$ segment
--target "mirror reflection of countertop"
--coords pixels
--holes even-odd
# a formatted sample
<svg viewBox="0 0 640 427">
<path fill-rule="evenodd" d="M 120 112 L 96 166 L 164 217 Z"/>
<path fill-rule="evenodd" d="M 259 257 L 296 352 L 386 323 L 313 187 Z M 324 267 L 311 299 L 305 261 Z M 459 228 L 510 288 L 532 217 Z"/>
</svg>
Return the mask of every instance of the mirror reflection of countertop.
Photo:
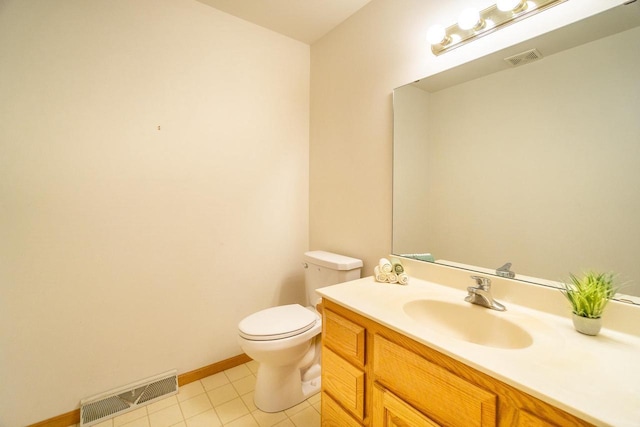
<svg viewBox="0 0 640 427">
<path fill-rule="evenodd" d="M 544 311 L 529 307 L 501 291 L 507 311 L 499 312 L 480 307 L 470 311 L 481 316 L 473 321 L 480 323 L 492 316 L 499 317 L 500 321 L 486 323 L 497 327 L 510 322 L 530 335 L 530 344 L 510 345 L 491 341 L 475 343 L 448 331 L 447 318 L 443 316 L 431 318 L 428 312 L 415 314 L 417 306 L 424 305 L 425 310 L 436 307 L 441 311 L 450 308 L 457 317 L 472 304 L 464 302 L 466 290 L 412 277 L 406 286 L 376 282 L 372 276 L 358 280 L 323 288 L 317 291 L 323 297 L 377 322 L 529 394 L 596 425 L 625 426 L 640 426 L 640 336 L 605 326 L 597 337 L 583 335 L 574 330 L 568 308 L 565 314 Z M 540 299 L 554 301 L 564 298 L 557 290 L 540 288 Z M 488 313 L 477 313 L 485 309 Z M 479 327 L 475 323 L 470 329 Z"/>
</svg>

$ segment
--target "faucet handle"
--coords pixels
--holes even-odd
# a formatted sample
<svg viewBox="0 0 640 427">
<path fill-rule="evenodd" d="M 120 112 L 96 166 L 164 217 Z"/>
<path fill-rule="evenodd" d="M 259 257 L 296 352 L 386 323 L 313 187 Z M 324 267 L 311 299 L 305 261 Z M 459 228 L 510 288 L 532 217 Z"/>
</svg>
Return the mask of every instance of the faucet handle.
<svg viewBox="0 0 640 427">
<path fill-rule="evenodd" d="M 510 270 L 512 264 L 511 262 L 507 262 L 507 263 L 500 267 L 496 269 L 496 275 L 503 277 L 510 278 L 514 278 L 515 276 L 515 272 L 511 271 Z"/>
<path fill-rule="evenodd" d="M 480 276 L 471 276 L 472 279 L 476 281 L 477 286 L 482 289 L 487 291 L 490 289 L 491 285 L 491 280 L 488 278 Z"/>
</svg>

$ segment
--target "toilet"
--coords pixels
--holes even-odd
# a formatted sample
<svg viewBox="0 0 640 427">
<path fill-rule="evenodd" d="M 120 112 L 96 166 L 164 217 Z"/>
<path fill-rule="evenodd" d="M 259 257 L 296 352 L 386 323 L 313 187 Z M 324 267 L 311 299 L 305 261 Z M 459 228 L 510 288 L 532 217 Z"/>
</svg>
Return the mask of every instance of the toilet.
<svg viewBox="0 0 640 427">
<path fill-rule="evenodd" d="M 265 309 L 248 316 L 239 322 L 239 343 L 245 353 L 259 363 L 254 394 L 254 403 L 263 412 L 278 412 L 296 405 L 320 390 L 320 364 L 322 320 L 315 308 L 321 297 L 314 291 L 319 288 L 360 278 L 361 270 L 363 264 L 361 260 L 324 251 L 311 251 L 304 254 L 305 280 L 307 307 L 297 304 L 284 305 Z"/>
</svg>

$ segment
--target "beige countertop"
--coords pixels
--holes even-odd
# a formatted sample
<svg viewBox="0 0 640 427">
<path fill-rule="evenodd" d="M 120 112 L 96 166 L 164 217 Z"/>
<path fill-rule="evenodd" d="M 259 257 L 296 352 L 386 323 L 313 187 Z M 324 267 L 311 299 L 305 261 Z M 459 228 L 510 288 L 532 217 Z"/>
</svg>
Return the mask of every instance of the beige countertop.
<svg viewBox="0 0 640 427">
<path fill-rule="evenodd" d="M 407 315 L 402 307 L 408 302 L 418 300 L 436 300 L 465 305 L 466 287 L 474 284 L 468 280 L 469 274 L 456 272 L 451 278 L 456 284 L 451 286 L 411 277 L 409 285 L 378 283 L 371 277 L 323 288 L 317 291 L 323 297 L 339 304 L 517 388 L 598 426 L 640 426 L 640 337 L 624 328 L 608 327 L 606 323 L 599 335 L 594 337 L 584 335 L 574 331 L 568 307 L 560 313 L 564 297 L 556 290 L 523 288 L 513 280 L 494 278 L 494 297 L 508 307 L 506 312 L 491 311 L 490 315 L 498 316 L 515 324 L 528 332 L 532 339 L 531 345 L 517 349 L 499 348 L 476 344 L 453 337 L 425 321 L 419 321 Z M 514 296 L 520 291 L 528 296 L 525 301 Z M 548 301 L 550 311 L 540 310 Z M 635 317 L 629 321 L 637 322 L 639 318 Z M 630 307 L 640 313 L 640 308 Z"/>
</svg>

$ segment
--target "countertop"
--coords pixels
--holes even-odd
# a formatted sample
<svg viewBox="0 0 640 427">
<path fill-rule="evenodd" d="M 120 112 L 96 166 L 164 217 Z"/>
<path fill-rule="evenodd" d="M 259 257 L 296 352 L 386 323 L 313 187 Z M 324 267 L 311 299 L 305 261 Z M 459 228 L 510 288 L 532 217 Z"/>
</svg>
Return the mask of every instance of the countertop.
<svg viewBox="0 0 640 427">
<path fill-rule="evenodd" d="M 427 322 L 414 320 L 403 311 L 403 304 L 418 299 L 432 299 L 465 304 L 466 290 L 412 277 L 408 285 L 377 283 L 372 276 L 319 289 L 318 293 L 325 298 L 379 323 L 544 401 L 598 426 L 640 426 L 640 336 L 605 327 L 596 337 L 579 334 L 573 327 L 569 309 L 565 315 L 539 310 L 540 302 L 533 308 L 513 302 L 516 298 L 497 299 L 507 307 L 507 311 L 494 314 L 521 326 L 532 336 L 533 344 L 520 350 L 489 347 L 453 338 L 430 327 Z M 541 298 L 562 296 L 556 291 Z"/>
</svg>

